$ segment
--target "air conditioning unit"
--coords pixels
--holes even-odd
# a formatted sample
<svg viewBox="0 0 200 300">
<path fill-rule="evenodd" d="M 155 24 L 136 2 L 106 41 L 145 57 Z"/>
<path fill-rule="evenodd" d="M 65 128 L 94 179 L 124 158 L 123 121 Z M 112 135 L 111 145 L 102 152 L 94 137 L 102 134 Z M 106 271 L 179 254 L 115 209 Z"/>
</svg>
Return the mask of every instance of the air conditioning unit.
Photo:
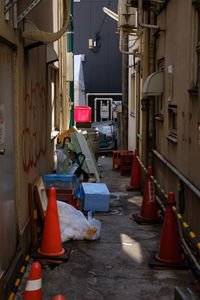
<svg viewBox="0 0 200 300">
<path fill-rule="evenodd" d="M 118 3 L 118 25 L 119 27 L 123 27 L 123 29 L 133 29 L 137 27 L 137 17 L 136 8 L 133 7 L 128 4 L 128 0 L 119 0 Z"/>
</svg>

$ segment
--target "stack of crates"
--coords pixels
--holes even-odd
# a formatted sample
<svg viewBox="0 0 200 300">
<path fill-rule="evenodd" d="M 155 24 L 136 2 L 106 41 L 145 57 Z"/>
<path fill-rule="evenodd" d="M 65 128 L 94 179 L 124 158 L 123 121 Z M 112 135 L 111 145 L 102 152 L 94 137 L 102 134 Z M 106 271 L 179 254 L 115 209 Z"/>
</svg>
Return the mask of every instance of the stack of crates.
<svg viewBox="0 0 200 300">
<path fill-rule="evenodd" d="M 113 151 L 113 165 L 112 170 L 119 170 L 120 168 L 120 156 L 121 150 L 115 150 L 117 151 Z"/>
<path fill-rule="evenodd" d="M 56 198 L 57 200 L 65 202 L 72 205 L 76 208 L 78 208 L 79 204 L 77 198 L 77 194 L 79 186 L 79 180 L 76 175 L 72 174 L 47 174 L 43 176 L 44 183 L 47 194 L 48 197 L 49 193 L 49 188 L 54 187 L 56 191 Z"/>
<path fill-rule="evenodd" d="M 131 175 L 133 159 L 134 157 L 134 153 L 131 151 L 125 151 L 127 152 L 122 152 L 120 156 L 120 175 L 125 176 L 129 176 Z"/>
<path fill-rule="evenodd" d="M 121 162 L 121 156 L 124 155 L 131 153 L 132 153 L 132 151 L 124 150 L 117 150 L 113 151 L 113 165 L 112 170 L 120 171 L 118 170 L 120 170 Z"/>
</svg>

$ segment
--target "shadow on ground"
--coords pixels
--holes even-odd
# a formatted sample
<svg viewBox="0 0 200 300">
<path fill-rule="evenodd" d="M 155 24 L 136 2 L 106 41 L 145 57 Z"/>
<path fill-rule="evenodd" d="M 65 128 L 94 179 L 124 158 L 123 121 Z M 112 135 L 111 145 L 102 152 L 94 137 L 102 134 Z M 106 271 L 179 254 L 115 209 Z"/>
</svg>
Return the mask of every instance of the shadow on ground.
<svg viewBox="0 0 200 300">
<path fill-rule="evenodd" d="M 131 300 L 135 299 L 142 300 L 156 299 L 165 300 L 174 299 L 174 290 L 175 286 L 186 287 L 191 287 L 191 282 L 194 278 L 191 270 L 183 271 L 178 270 L 156 271 L 148 267 L 148 264 L 150 255 L 153 250 L 158 250 L 160 241 L 160 236 L 162 225 L 141 226 L 137 224 L 129 219 L 132 213 L 139 214 L 142 201 L 142 197 L 139 191 L 133 192 L 126 192 L 126 185 L 131 181 L 129 177 L 120 176 L 119 172 L 112 171 L 112 157 L 101 157 L 98 161 L 102 164 L 101 171 L 102 182 L 106 183 L 111 194 L 110 208 L 110 212 L 106 213 L 95 213 L 94 217 L 100 220 L 102 224 L 101 236 L 99 240 L 95 241 L 71 241 L 65 244 L 70 245 L 74 248 L 74 253 L 68 262 L 57 267 L 53 270 L 47 269 L 42 269 L 42 287 L 43 299 L 50 300 L 57 294 L 61 294 L 65 296 L 67 300 Z M 21 299 L 23 286 L 16 299 Z"/>
</svg>

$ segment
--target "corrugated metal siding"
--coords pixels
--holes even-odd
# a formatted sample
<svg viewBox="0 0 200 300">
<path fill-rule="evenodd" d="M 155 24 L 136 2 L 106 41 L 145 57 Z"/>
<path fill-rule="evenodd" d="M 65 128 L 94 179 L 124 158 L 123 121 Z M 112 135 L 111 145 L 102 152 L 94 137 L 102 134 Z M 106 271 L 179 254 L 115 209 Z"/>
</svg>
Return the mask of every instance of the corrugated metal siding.
<svg viewBox="0 0 200 300">
<path fill-rule="evenodd" d="M 83 0 L 74 4 L 74 54 L 85 54 L 84 71 L 84 75 L 86 88 L 86 92 L 94 93 L 95 92 L 120 93 L 122 89 L 121 74 L 121 63 L 122 59 L 118 44 L 119 44 L 119 36 L 116 32 L 118 23 L 103 12 L 103 6 L 108 7 L 115 12 L 117 12 L 118 1 L 93 1 L 95 0 L 86 1 Z M 95 33 L 99 33 L 100 39 L 100 47 L 96 53 L 89 49 L 89 38 L 95 39 Z"/>
</svg>

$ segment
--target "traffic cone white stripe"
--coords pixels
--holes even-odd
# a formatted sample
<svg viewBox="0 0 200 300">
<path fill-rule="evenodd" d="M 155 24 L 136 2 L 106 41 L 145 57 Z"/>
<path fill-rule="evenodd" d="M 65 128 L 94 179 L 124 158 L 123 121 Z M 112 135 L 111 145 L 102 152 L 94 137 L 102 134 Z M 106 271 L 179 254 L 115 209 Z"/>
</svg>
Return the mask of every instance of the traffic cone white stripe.
<svg viewBox="0 0 200 300">
<path fill-rule="evenodd" d="M 38 280 L 30 280 L 28 281 L 26 286 L 25 291 L 35 291 L 41 289 L 42 285 L 42 280 L 40 279 L 36 279 Z"/>
</svg>

